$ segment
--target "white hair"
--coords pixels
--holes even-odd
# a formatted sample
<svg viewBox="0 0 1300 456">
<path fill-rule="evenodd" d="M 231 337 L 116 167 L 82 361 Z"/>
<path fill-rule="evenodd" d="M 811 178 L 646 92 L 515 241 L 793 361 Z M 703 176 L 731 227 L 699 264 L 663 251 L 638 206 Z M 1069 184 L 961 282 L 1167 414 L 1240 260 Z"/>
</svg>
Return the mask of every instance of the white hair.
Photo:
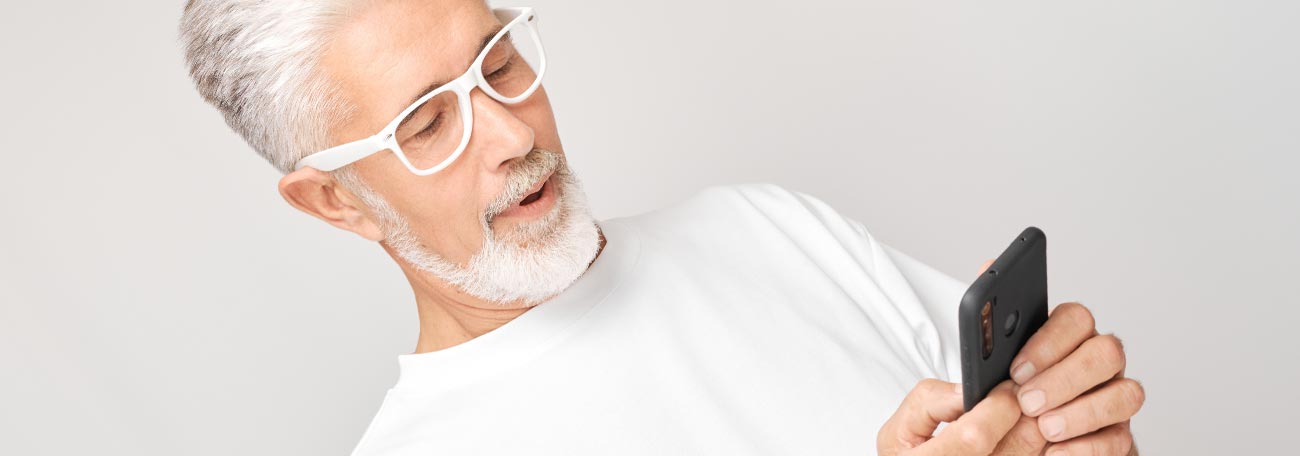
<svg viewBox="0 0 1300 456">
<path fill-rule="evenodd" d="M 355 5 L 355 0 L 278 1 L 274 0 L 190 0 L 185 6 L 179 29 L 190 74 L 200 94 L 223 114 L 226 123 L 256 151 L 283 173 L 289 173 L 301 157 L 329 146 L 327 130 L 332 123 L 344 120 L 352 114 L 352 108 L 338 96 L 335 86 L 319 72 L 318 62 L 327 34 Z"/>
<path fill-rule="evenodd" d="M 490 205 L 480 220 L 483 242 L 479 250 L 470 257 L 463 266 L 445 258 L 422 243 L 405 218 L 381 196 L 366 186 L 353 173 L 339 176 L 340 183 L 351 190 L 365 203 L 384 234 L 384 241 L 407 263 L 452 285 L 469 295 L 503 305 L 518 302 L 535 305 L 561 292 L 582 275 L 599 251 L 599 234 L 580 182 L 568 167 L 561 154 L 543 149 L 533 149 L 510 173 L 505 191 Z M 531 222 L 517 226 L 512 231 L 494 231 L 491 226 L 492 218 L 522 197 L 533 184 L 553 172 L 552 184 L 557 200 L 549 213 Z"/>
<path fill-rule="evenodd" d="M 222 113 L 228 125 L 283 174 L 292 172 L 296 162 L 306 155 L 331 146 L 327 129 L 348 119 L 355 110 L 340 97 L 336 86 L 319 70 L 319 58 L 329 31 L 365 0 L 190 0 L 185 7 L 179 28 L 190 73 L 200 94 Z M 427 247 L 415 236 L 405 218 L 360 179 L 350 166 L 331 172 L 336 181 L 362 199 L 383 230 L 384 240 L 403 260 L 481 299 L 502 303 L 521 301 L 535 304 L 560 292 L 581 275 L 599 250 L 599 234 L 579 183 L 559 153 L 538 149 L 527 155 L 511 172 L 504 192 L 487 208 L 481 221 L 484 239 L 482 247 L 463 266 L 446 259 Z M 530 187 L 552 171 L 558 199 L 549 214 L 506 233 L 493 232 L 490 218 L 522 198 Z"/>
</svg>

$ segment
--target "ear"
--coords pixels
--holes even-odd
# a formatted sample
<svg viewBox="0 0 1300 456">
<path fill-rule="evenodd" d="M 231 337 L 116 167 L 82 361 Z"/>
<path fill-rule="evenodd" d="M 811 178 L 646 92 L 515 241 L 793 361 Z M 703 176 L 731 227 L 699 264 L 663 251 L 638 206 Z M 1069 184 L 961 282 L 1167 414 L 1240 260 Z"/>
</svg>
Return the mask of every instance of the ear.
<svg viewBox="0 0 1300 456">
<path fill-rule="evenodd" d="M 382 231 L 357 197 L 341 185 L 329 174 L 310 167 L 305 167 L 284 176 L 279 182 L 278 188 L 281 195 L 293 207 L 322 220 L 336 227 L 353 232 L 367 239 L 377 242 L 383 240 Z"/>
</svg>

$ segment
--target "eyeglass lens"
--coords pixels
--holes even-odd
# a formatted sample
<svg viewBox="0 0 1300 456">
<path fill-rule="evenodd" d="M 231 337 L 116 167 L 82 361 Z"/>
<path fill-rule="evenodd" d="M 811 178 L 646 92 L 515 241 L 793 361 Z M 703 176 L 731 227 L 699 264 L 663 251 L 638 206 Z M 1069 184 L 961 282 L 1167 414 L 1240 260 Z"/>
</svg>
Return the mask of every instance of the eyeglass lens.
<svg viewBox="0 0 1300 456">
<path fill-rule="evenodd" d="M 400 122 L 395 133 L 399 147 L 413 166 L 419 169 L 433 168 L 449 158 L 459 146 L 464 134 L 465 121 L 459 108 L 458 95 L 449 89 L 431 98 L 416 108 Z M 539 43 L 534 38 L 526 23 L 522 21 L 514 26 L 487 51 L 482 64 L 482 72 L 487 85 L 504 97 L 511 98 L 521 95 L 536 82 L 540 55 Z"/>
</svg>

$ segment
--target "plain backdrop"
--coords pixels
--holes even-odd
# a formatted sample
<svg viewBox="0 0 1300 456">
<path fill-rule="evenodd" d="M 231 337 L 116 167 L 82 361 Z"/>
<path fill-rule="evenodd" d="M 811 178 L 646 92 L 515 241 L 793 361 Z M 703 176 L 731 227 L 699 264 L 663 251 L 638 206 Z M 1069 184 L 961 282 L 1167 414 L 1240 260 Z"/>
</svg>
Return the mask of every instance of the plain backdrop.
<svg viewBox="0 0 1300 456">
<path fill-rule="evenodd" d="M 536 0 L 541 30 L 551 61 L 547 78 L 564 145 L 601 218 L 639 213 L 680 200 L 708 185 L 765 181 L 814 195 L 865 224 L 878 238 L 956 277 L 969 278 L 1028 224 L 1048 233 L 1051 300 L 1079 300 L 1094 309 L 1102 331 L 1115 331 L 1126 342 L 1130 375 L 1144 382 L 1149 397 L 1133 428 L 1144 454 L 1263 454 L 1293 447 L 1292 417 L 1300 403 L 1296 285 L 1300 264 L 1300 159 L 1300 3 L 1291 1 L 1119 0 L 1058 1 L 812 0 L 786 2 Z M 0 210 L 0 454 L 347 455 L 396 377 L 396 355 L 412 351 L 417 329 L 412 295 L 397 268 L 377 246 L 291 209 L 274 191 L 279 174 L 248 148 L 192 90 L 175 36 L 180 2 L 7 2 L 0 18 L 0 145 Z"/>
</svg>

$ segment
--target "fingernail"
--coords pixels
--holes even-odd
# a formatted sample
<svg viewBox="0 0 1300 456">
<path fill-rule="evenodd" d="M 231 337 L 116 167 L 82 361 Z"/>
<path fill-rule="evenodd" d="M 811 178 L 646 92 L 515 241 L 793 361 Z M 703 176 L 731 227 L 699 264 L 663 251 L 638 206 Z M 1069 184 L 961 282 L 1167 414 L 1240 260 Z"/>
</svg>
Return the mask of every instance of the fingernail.
<svg viewBox="0 0 1300 456">
<path fill-rule="evenodd" d="M 954 392 L 958 395 L 962 395 L 963 393 L 963 384 L 959 383 L 958 383 L 954 385 Z"/>
<path fill-rule="evenodd" d="M 1065 431 L 1065 419 L 1061 416 L 1056 415 L 1052 416 L 1039 417 L 1039 425 L 1045 437 L 1049 439 L 1053 439 L 1060 436 Z"/>
<path fill-rule="evenodd" d="M 1037 412 L 1045 403 L 1046 399 L 1043 391 L 1036 389 L 1024 392 L 1020 396 L 1020 402 L 1022 407 L 1025 411 L 1025 413 L 1030 414 Z"/>
<path fill-rule="evenodd" d="M 1018 384 L 1024 384 L 1032 378 L 1035 374 L 1036 370 L 1032 362 L 1023 362 L 1012 370 L 1011 375 L 1014 381 Z"/>
<path fill-rule="evenodd" d="M 1048 453 L 1048 456 L 1067 456 L 1067 452 L 1065 450 L 1059 449 L 1055 449 Z"/>
</svg>

